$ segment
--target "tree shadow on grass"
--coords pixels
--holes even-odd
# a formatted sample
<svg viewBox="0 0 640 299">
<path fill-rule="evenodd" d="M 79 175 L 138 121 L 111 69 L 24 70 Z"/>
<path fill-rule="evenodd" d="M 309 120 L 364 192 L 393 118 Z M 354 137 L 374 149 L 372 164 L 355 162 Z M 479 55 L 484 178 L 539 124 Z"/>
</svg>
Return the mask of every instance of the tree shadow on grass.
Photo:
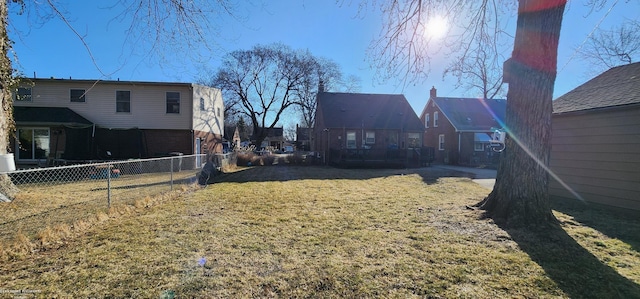
<svg viewBox="0 0 640 299">
<path fill-rule="evenodd" d="M 625 209 L 593 203 L 583 202 L 576 200 L 555 198 L 551 201 L 552 209 L 568 215 L 578 222 L 582 225 L 590 227 L 606 235 L 611 238 L 616 238 L 628 244 L 635 250 L 640 252 L 640 211 Z"/>
<path fill-rule="evenodd" d="M 430 167 L 421 168 L 387 169 L 338 168 L 323 166 L 253 166 L 255 167 L 244 168 L 238 171 L 219 174 L 211 180 L 215 183 L 226 182 L 242 183 L 248 182 L 288 181 L 299 180 L 323 180 L 332 179 L 339 180 L 343 179 L 348 180 L 362 180 L 385 177 L 417 174 L 421 176 L 423 180 L 426 184 L 433 184 L 437 182 L 439 178 L 446 177 L 466 177 L 466 175 L 457 171 L 448 170 Z"/>
<path fill-rule="evenodd" d="M 547 230 L 533 232 L 528 230 L 503 228 L 519 246 L 522 250 L 528 254 L 532 260 L 542 267 L 550 279 L 571 298 L 640 298 L 640 285 L 622 276 L 612 268 L 604 264 L 567 234 L 559 225 L 555 225 Z"/>
</svg>

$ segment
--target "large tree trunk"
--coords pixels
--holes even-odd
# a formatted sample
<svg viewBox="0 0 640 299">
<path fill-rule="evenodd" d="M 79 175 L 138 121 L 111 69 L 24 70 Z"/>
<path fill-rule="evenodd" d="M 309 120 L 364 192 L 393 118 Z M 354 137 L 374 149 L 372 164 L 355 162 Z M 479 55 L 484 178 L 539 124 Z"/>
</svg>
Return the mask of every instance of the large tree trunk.
<svg viewBox="0 0 640 299">
<path fill-rule="evenodd" d="M 497 178 L 493 191 L 479 204 L 493 219 L 508 226 L 544 226 L 556 221 L 551 211 L 548 194 L 548 186 L 549 176 L 547 172 L 550 150 L 552 102 L 553 91 L 556 74 L 558 42 L 563 14 L 566 0 L 519 0 L 517 28 L 512 57 L 505 64 L 505 80 L 509 85 L 507 99 L 506 128 L 509 136 L 506 141 L 506 148 L 498 169 Z"/>
<path fill-rule="evenodd" d="M 8 13 L 7 2 L 3 0 L 0 0 L 0 85 L 1 101 L 0 130 L 0 154 L 6 154 L 9 146 L 9 137 L 14 127 L 11 89 L 14 85 L 13 72 L 11 61 L 8 56 L 9 50 L 11 47 L 11 42 L 8 37 L 7 32 Z M 13 184 L 7 175 L 0 175 L 0 201 L 8 201 L 13 199 L 18 190 Z"/>
</svg>

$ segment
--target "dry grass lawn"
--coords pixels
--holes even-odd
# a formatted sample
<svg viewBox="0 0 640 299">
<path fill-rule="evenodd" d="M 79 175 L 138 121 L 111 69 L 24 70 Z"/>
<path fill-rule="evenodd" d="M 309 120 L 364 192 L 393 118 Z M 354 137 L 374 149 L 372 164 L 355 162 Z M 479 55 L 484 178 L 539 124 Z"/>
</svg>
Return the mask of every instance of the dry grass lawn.
<svg viewBox="0 0 640 299">
<path fill-rule="evenodd" d="M 17 238 L 37 239 L 39 234 L 48 229 L 68 227 L 99 214 L 109 214 L 108 201 L 107 181 L 103 179 L 94 180 L 90 179 L 75 182 L 63 183 L 24 184 L 19 186 L 21 191 L 13 202 L 0 205 L 0 244 L 6 244 Z M 111 179 L 111 206 L 134 205 L 136 201 L 142 200 L 146 197 L 154 197 L 171 190 L 169 173 L 148 173 L 150 174 L 124 175 Z M 194 171 L 181 171 L 173 174 L 174 185 L 178 190 L 180 185 L 193 180 L 198 172 Z"/>
<path fill-rule="evenodd" d="M 249 168 L 220 176 L 217 183 L 172 199 L 154 201 L 132 207 L 130 213 L 106 214 L 82 233 L 24 256 L 2 261 L 0 268 L 0 298 L 12 290 L 27 290 L 36 292 L 19 295 L 47 298 L 111 297 L 120 298 L 245 298 L 251 297 L 366 298 L 640 298 L 640 221 L 636 214 L 559 203 L 554 206 L 562 226 L 542 233 L 503 229 L 477 211 L 465 207 L 482 199 L 489 192 L 469 180 L 435 168 L 412 170 L 356 170 L 319 167 L 278 166 Z"/>
</svg>

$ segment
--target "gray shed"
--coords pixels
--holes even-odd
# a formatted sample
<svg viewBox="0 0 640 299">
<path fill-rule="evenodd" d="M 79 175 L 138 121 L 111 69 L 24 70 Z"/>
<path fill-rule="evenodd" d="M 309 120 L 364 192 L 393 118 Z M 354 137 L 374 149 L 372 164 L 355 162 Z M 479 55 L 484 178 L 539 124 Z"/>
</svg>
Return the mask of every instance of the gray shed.
<svg viewBox="0 0 640 299">
<path fill-rule="evenodd" d="M 551 196 L 572 199 L 577 199 L 620 207 L 640 210 L 640 62 L 612 68 L 599 75 L 557 99 L 553 102 L 552 131 L 550 168 L 564 184 L 553 178 L 550 180 L 549 192 Z"/>
</svg>

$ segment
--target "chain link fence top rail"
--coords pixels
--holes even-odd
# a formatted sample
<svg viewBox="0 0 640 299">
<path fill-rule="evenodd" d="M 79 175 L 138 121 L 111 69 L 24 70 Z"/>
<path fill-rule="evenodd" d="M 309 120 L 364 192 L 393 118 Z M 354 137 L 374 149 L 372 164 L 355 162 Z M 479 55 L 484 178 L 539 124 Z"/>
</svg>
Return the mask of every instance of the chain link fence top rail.
<svg viewBox="0 0 640 299">
<path fill-rule="evenodd" d="M 12 240 L 19 232 L 31 238 L 44 229 L 54 227 L 59 224 L 71 224 L 102 212 L 107 213 L 110 206 L 123 204 L 134 205 L 138 200 L 168 192 L 180 185 L 196 183 L 200 169 L 207 160 L 205 155 L 185 155 L 161 158 L 106 162 L 46 168 L 19 170 L 0 174 L 9 176 L 20 192 L 13 202 L 0 204 L 0 242 Z"/>
</svg>

